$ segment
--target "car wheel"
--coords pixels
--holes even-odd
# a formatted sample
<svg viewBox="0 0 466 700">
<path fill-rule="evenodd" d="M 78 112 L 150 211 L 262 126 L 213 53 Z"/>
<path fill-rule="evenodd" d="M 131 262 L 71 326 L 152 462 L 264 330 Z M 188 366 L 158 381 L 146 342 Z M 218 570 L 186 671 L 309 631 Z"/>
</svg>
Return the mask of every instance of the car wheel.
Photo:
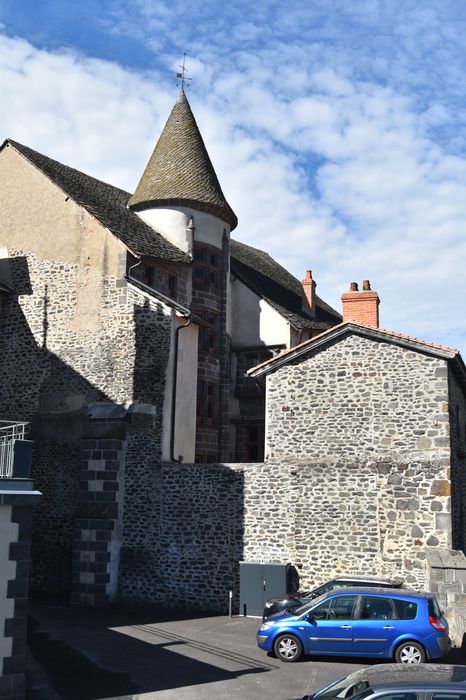
<svg viewBox="0 0 466 700">
<path fill-rule="evenodd" d="M 274 651 L 276 656 L 283 662 L 295 662 L 302 656 L 303 650 L 302 644 L 298 638 L 291 634 L 284 634 L 277 638 L 274 643 Z"/>
<path fill-rule="evenodd" d="M 426 659 L 426 654 L 424 648 L 419 643 L 412 641 L 408 641 L 399 645 L 395 654 L 395 659 L 398 663 L 407 664 L 417 664 L 424 663 Z"/>
</svg>

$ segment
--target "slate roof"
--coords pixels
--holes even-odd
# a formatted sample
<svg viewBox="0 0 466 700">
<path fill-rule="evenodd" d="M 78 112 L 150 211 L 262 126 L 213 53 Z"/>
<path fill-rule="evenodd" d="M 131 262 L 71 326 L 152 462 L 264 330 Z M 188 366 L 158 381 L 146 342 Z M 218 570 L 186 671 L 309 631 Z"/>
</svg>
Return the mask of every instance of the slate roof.
<svg viewBox="0 0 466 700">
<path fill-rule="evenodd" d="M 135 254 L 178 263 L 191 263 L 191 257 L 168 241 L 141 220 L 136 213 L 126 206 L 131 194 L 54 160 L 8 138 L 1 146 L 0 150 L 9 145 L 25 157 L 48 177 L 76 202 L 82 206 L 126 245 Z"/>
<path fill-rule="evenodd" d="M 370 339 L 389 342 L 430 355 L 448 360 L 454 360 L 460 373 L 462 381 L 466 383 L 466 370 L 460 354 L 457 349 L 389 330 L 350 321 L 341 323 L 306 341 L 285 351 L 247 371 L 248 376 L 260 377 L 277 368 L 331 342 L 343 337 L 350 333 L 357 334 Z"/>
<path fill-rule="evenodd" d="M 180 95 L 172 110 L 134 194 L 129 201 L 129 206 L 141 209 L 149 205 L 164 206 L 186 206 L 211 213 L 230 224 L 231 230 L 237 226 L 237 218 L 224 196 L 185 93 L 182 89 Z"/>
<path fill-rule="evenodd" d="M 295 277 L 265 252 L 235 240 L 231 240 L 230 252 L 231 256 L 231 272 L 260 297 L 264 299 L 293 325 L 297 330 L 323 330 L 341 322 L 341 315 L 316 295 L 316 317 L 312 317 L 309 313 L 302 310 L 302 285 Z"/>
</svg>

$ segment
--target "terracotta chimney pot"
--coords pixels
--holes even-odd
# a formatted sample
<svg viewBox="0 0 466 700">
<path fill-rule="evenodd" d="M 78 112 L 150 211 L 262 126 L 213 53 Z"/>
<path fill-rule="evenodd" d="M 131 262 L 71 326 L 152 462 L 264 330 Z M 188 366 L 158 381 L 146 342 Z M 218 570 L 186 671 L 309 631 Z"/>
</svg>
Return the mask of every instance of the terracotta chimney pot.
<svg viewBox="0 0 466 700">
<path fill-rule="evenodd" d="M 363 280 L 362 291 L 359 291 L 357 283 L 352 282 L 350 286 L 350 291 L 343 294 L 341 298 L 343 309 L 343 322 L 352 322 L 379 328 L 379 313 L 378 309 L 380 301 L 376 291 L 371 291 L 370 280 Z"/>
</svg>

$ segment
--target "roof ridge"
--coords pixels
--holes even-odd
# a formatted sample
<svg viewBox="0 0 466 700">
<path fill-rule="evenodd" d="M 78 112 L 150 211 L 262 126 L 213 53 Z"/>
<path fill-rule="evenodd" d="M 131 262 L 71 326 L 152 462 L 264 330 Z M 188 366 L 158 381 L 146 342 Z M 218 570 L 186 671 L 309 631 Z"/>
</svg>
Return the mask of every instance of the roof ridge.
<svg viewBox="0 0 466 700">
<path fill-rule="evenodd" d="M 254 375 L 256 371 L 268 365 L 276 364 L 280 359 L 285 357 L 290 354 L 294 354 L 301 349 L 311 345 L 325 337 L 337 333 L 345 327 L 356 330 L 359 328 L 391 337 L 412 342 L 430 348 L 451 353 L 456 356 L 461 358 L 460 351 L 454 348 L 430 341 L 423 340 L 416 337 L 378 327 L 375 327 L 367 324 L 357 323 L 353 321 L 345 321 L 332 327 L 305 341 L 288 349 L 284 350 L 272 358 L 265 361 L 248 370 L 247 374 Z"/>
<path fill-rule="evenodd" d="M 232 238 L 230 242 L 230 251 L 234 264 L 245 266 L 254 271 L 255 276 L 262 275 L 271 280 L 293 298 L 296 304 L 293 312 L 306 316 L 306 311 L 302 308 L 303 298 L 302 282 L 286 268 L 274 259 L 268 252 Z M 329 323 L 334 323 L 341 319 L 341 315 L 319 296 L 316 295 L 317 306 L 321 316 L 323 314 L 329 318 L 317 318 L 314 320 Z M 254 282 L 250 274 L 249 285 Z M 285 300 L 281 299 L 282 305 Z"/>
<path fill-rule="evenodd" d="M 130 193 L 42 154 L 8 137 L 0 147 L 0 152 L 6 145 L 10 146 L 25 158 L 45 176 L 119 239 L 134 254 L 180 263 L 191 263 L 191 257 L 162 236 L 139 218 L 127 205 Z"/>
<path fill-rule="evenodd" d="M 29 153 L 49 161 L 52 163 L 64 168 L 71 172 L 84 176 L 86 179 L 95 181 L 95 182 L 109 187 L 125 195 L 131 196 L 131 193 L 108 182 L 95 177 L 84 172 L 76 168 L 74 168 L 31 148 L 12 139 L 6 138 L 2 145 L 0 147 L 0 151 L 7 142 L 25 155 L 29 152 Z"/>
<path fill-rule="evenodd" d="M 406 334 L 379 327 L 375 328 L 367 324 L 353 322 L 349 322 L 355 325 L 372 330 L 375 330 L 384 333 L 393 337 L 399 337 L 399 338 L 411 341 L 442 350 L 456 354 L 460 354 L 458 349 L 438 343 L 431 341 L 429 341 Z"/>
</svg>

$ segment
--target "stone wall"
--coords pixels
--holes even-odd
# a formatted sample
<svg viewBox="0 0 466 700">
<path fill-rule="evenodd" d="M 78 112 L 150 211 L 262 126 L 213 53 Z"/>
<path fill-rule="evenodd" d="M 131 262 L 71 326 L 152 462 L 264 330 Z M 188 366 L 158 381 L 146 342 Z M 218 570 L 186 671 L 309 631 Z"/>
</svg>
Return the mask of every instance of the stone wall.
<svg viewBox="0 0 466 700">
<path fill-rule="evenodd" d="M 5 302 L 0 319 L 0 368 L 4 401 L 0 418 L 31 422 L 31 435 L 35 442 L 32 474 L 38 487 L 45 495 L 34 515 L 33 563 L 31 579 L 34 590 L 57 594 L 68 594 L 71 582 L 74 517 L 77 508 L 83 440 L 86 436 L 89 424 L 89 413 L 94 405 L 105 405 L 111 413 L 112 407 L 145 406 L 152 426 L 144 447 L 152 462 L 160 462 L 163 411 L 162 404 L 171 339 L 172 321 L 169 309 L 156 300 L 127 284 L 123 277 L 126 267 L 126 251 L 114 238 L 112 245 L 120 247 L 120 276 L 105 275 L 105 269 L 88 271 L 78 264 L 40 259 L 31 252 L 10 249 L 9 264 L 15 293 Z"/>
<path fill-rule="evenodd" d="M 425 546 L 445 546 L 450 540 L 450 498 L 442 493 L 447 469 L 444 464 L 433 461 L 401 463 L 388 460 L 370 461 L 362 458 L 357 461 L 270 461 L 264 464 L 245 467 L 244 538 L 244 560 L 249 561 L 279 561 L 292 563 L 300 571 L 302 588 L 309 588 L 337 574 L 368 574 L 390 576 L 403 576 L 410 585 L 422 588 L 426 583 Z"/>
<path fill-rule="evenodd" d="M 450 458 L 449 414 L 448 409 L 448 375 L 446 361 L 385 342 L 379 342 L 354 335 L 348 335 L 321 350 L 292 362 L 267 376 L 266 454 L 271 458 L 326 459 L 330 456 L 355 458 L 364 453 L 368 455 L 393 455 L 406 461 L 406 455 L 417 454 L 422 459 Z"/>
<path fill-rule="evenodd" d="M 235 605 L 239 603 L 239 561 L 278 561 L 295 565 L 300 573 L 302 589 L 312 587 L 337 574 L 367 574 L 404 577 L 411 587 L 423 589 L 427 580 L 425 556 L 426 547 L 448 548 L 451 534 L 450 496 L 444 494 L 447 466 L 435 460 L 400 463 L 362 459 L 357 461 L 309 461 L 291 460 L 252 464 L 163 465 L 141 474 L 141 509 L 125 515 L 125 526 L 133 535 L 124 550 L 123 575 L 120 579 L 120 599 L 131 602 L 152 602 L 170 606 L 227 612 L 228 591 L 233 589 Z"/>
<path fill-rule="evenodd" d="M 122 552 L 122 575 L 120 579 L 119 599 L 133 603 L 152 602 L 175 607 L 228 612 L 229 590 L 239 591 L 239 562 L 242 558 L 243 506 L 243 470 L 236 465 L 212 464 L 187 465 L 165 464 L 151 470 L 147 465 L 139 475 L 140 508 L 125 513 L 125 546 Z M 127 491 L 126 503 L 135 495 Z"/>
</svg>

